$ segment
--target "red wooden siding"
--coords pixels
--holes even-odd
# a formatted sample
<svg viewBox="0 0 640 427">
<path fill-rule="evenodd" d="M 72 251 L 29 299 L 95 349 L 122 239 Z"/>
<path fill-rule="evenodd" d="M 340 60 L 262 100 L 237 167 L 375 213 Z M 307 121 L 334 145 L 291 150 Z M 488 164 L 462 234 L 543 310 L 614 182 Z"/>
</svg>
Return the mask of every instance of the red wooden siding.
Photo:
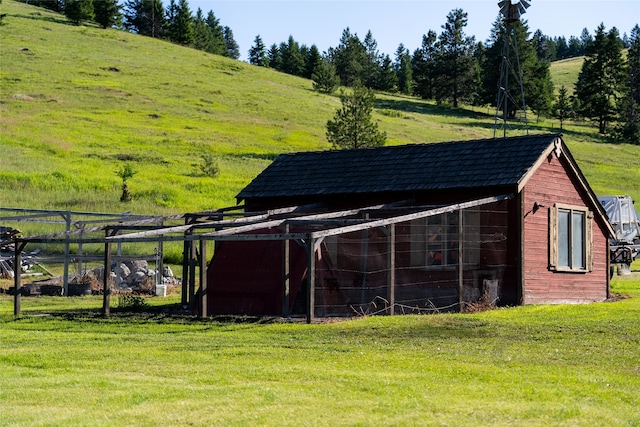
<svg viewBox="0 0 640 427">
<path fill-rule="evenodd" d="M 523 297 L 523 304 L 548 303 L 578 303 L 603 300 L 607 298 L 608 282 L 608 241 L 606 228 L 599 220 L 593 221 L 593 271 L 580 273 L 551 271 L 549 267 L 549 210 L 556 203 L 585 207 L 593 211 L 583 188 L 573 175 L 564 156 L 558 158 L 553 152 L 540 166 L 527 183 L 523 191 L 524 210 Z M 534 212 L 534 206 L 536 202 L 545 206 Z"/>
</svg>

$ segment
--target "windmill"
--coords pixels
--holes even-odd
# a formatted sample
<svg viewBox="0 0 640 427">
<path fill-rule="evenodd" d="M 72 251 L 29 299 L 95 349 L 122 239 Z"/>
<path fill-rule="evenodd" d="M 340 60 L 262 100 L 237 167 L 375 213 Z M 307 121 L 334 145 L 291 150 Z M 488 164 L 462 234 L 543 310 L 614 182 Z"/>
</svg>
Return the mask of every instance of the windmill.
<svg viewBox="0 0 640 427">
<path fill-rule="evenodd" d="M 528 124 L 526 116 L 526 107 L 524 95 L 522 74 L 518 50 L 515 25 L 520 19 L 530 5 L 530 0 L 521 0 L 513 2 L 510 0 L 503 0 L 498 3 L 504 24 L 505 33 L 500 70 L 500 76 L 498 84 L 497 106 L 496 110 L 494 126 L 494 138 L 496 137 L 499 127 L 502 127 L 503 133 L 503 137 L 507 137 L 507 125 L 509 117 L 510 108 L 509 107 L 510 103 L 522 111 L 522 116 L 517 119 L 523 121 L 525 125 L 526 132 L 528 135 Z M 516 78 L 518 92 L 515 97 L 509 86 L 511 76 Z M 510 59 L 512 50 L 514 52 L 515 64 Z"/>
</svg>

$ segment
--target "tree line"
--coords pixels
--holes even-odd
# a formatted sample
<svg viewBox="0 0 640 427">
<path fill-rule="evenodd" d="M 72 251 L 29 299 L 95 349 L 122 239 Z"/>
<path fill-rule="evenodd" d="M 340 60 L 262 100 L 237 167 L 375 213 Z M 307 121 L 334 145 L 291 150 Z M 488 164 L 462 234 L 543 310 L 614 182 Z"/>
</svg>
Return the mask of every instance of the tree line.
<svg viewBox="0 0 640 427">
<path fill-rule="evenodd" d="M 249 52 L 249 63 L 272 68 L 282 72 L 313 79 L 315 89 L 331 94 L 338 85 L 407 94 L 449 105 L 456 108 L 463 104 L 480 106 L 495 105 L 506 34 L 504 21 L 498 17 L 494 23 L 487 42 L 477 42 L 473 36 L 466 35 L 467 15 L 462 9 L 454 9 L 448 14 L 440 35 L 431 29 L 422 38 L 421 46 L 412 52 L 400 43 L 393 59 L 378 51 L 377 44 L 370 30 L 362 40 L 347 27 L 343 32 L 338 45 L 321 54 L 316 46 L 299 45 L 291 35 L 286 42 L 266 47 L 261 37 L 257 35 Z M 568 45 L 563 37 L 553 39 L 536 30 L 532 36 L 526 21 L 512 23 L 518 50 L 527 109 L 537 115 L 559 118 L 561 127 L 565 119 L 589 119 L 597 123 L 600 134 L 609 136 L 616 142 L 640 144 L 640 28 L 637 24 L 628 35 L 621 36 L 615 27 L 607 31 L 602 23 L 592 36 L 586 28 L 579 38 L 570 37 Z M 586 56 L 572 96 L 566 87 L 560 87 L 556 96 L 550 74 L 550 61 L 573 56 Z M 508 116 L 515 117 L 520 107 L 515 102 L 509 105 Z M 516 64 L 515 51 L 511 49 L 509 63 Z M 627 59 L 622 53 L 628 47 Z"/>
<path fill-rule="evenodd" d="M 164 39 L 185 46 L 236 59 L 240 58 L 240 50 L 230 27 L 221 25 L 219 20 L 211 9 L 206 15 L 199 7 L 195 14 L 191 10 L 187 0 L 169 0 L 166 6 L 159 0 L 126 0 L 122 3 L 118 0 L 23 0 L 33 5 L 43 7 L 63 13 L 72 22 L 78 25 L 86 21 L 93 21 L 105 28 L 118 28 L 130 31 L 141 35 Z"/>
<path fill-rule="evenodd" d="M 401 43 L 392 58 L 388 54 L 380 53 L 372 33 L 368 31 L 363 40 L 348 28 L 343 30 L 338 46 L 321 53 L 316 45 L 301 45 L 291 36 L 284 42 L 267 47 L 259 34 L 248 52 L 249 63 L 313 80 L 316 90 L 332 93 L 338 85 L 349 87 L 363 86 L 368 89 L 412 95 L 456 108 L 462 105 L 495 105 L 505 38 L 505 23 L 499 17 L 494 21 L 488 41 L 478 43 L 473 36 L 466 35 L 467 15 L 462 9 L 454 9 L 448 14 L 439 34 L 430 29 L 422 38 L 420 47 L 411 52 Z M 538 30 L 531 34 L 526 21 L 514 23 L 527 108 L 538 116 L 555 116 L 562 122 L 569 118 L 590 119 L 597 123 L 599 133 L 613 137 L 616 141 L 640 144 L 640 28 L 636 25 L 629 36 L 621 36 L 615 27 L 607 31 L 602 23 L 593 35 L 585 28 L 579 37 L 548 37 Z M 235 59 L 241 56 L 231 28 L 222 25 L 213 12 L 191 11 L 187 0 L 169 0 L 166 6 L 159 0 L 73 0 L 24 0 L 32 4 L 62 12 L 73 22 L 94 21 L 104 28 L 116 27 L 147 36 L 166 39 L 172 42 Z M 556 97 L 549 70 L 550 61 L 585 55 L 585 60 L 571 96 L 567 88 L 561 86 Z M 519 111 L 515 102 L 508 113 L 513 118 Z M 621 52 L 628 47 L 627 59 Z M 511 64 L 516 63 L 516 58 L 509 58 Z"/>
</svg>

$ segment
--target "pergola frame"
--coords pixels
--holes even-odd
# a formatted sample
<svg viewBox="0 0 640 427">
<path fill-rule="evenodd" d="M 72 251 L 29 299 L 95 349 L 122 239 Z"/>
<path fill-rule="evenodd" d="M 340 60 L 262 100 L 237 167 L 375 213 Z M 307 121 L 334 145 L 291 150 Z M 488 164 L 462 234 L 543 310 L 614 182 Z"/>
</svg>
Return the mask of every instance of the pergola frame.
<svg viewBox="0 0 640 427">
<path fill-rule="evenodd" d="M 195 268 L 199 268 L 200 289 L 198 299 L 201 317 L 207 317 L 207 269 L 206 242 L 274 240 L 283 241 L 283 262 L 284 280 L 282 286 L 283 301 L 287 301 L 289 290 L 288 276 L 289 266 L 288 248 L 290 240 L 297 241 L 306 248 L 308 270 L 306 312 L 307 323 L 311 323 L 315 317 L 314 310 L 315 274 L 316 252 L 325 237 L 375 228 L 382 228 L 389 237 L 389 263 L 390 267 L 389 288 L 390 309 L 388 314 L 393 314 L 394 282 L 395 225 L 403 222 L 466 209 L 514 198 L 513 194 L 500 195 L 440 206 L 413 205 L 406 201 L 393 204 L 378 205 L 332 212 L 301 214 L 318 206 L 297 206 L 258 213 L 247 213 L 235 219 L 224 219 L 225 215 L 236 208 L 227 208 L 216 211 L 185 214 L 177 217 L 167 217 L 162 220 L 185 218 L 185 225 L 166 227 L 149 224 L 149 219 L 95 227 L 85 230 L 81 235 L 78 230 L 61 233 L 28 237 L 14 237 L 15 242 L 14 267 L 16 265 L 14 301 L 14 316 L 20 316 L 20 254 L 29 243 L 85 243 L 104 244 L 104 282 L 102 314 L 110 315 L 110 268 L 113 243 L 130 243 L 184 241 L 182 291 L 183 308 L 193 308 L 196 302 L 195 279 Z M 400 214 L 378 219 L 370 219 L 368 213 L 402 209 Z M 303 226 L 307 229 L 318 228 L 314 231 L 289 232 L 291 225 Z M 281 233 L 261 233 L 260 230 L 282 228 Z M 86 237 L 82 234 L 103 232 L 105 237 Z M 460 299 L 462 296 L 462 271 L 459 275 Z M 458 248 L 461 266 L 462 254 L 462 243 Z M 283 304 L 283 314 L 287 315 L 288 304 Z"/>
</svg>

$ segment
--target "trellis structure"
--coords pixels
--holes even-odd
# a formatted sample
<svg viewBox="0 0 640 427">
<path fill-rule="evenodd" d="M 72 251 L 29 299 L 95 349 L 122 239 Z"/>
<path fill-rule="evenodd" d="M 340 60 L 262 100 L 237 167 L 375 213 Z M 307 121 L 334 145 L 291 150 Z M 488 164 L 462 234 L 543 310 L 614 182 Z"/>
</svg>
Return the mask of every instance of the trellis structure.
<svg viewBox="0 0 640 427">
<path fill-rule="evenodd" d="M 221 249 L 225 241 L 241 245 L 256 242 L 277 241 L 282 249 L 281 263 L 269 267 L 275 271 L 283 272 L 279 297 L 283 301 L 279 311 L 252 314 L 281 315 L 304 314 L 308 323 L 318 316 L 349 315 L 366 313 L 363 308 L 367 302 L 386 301 L 384 309 L 369 313 L 396 314 L 407 310 L 425 312 L 435 309 L 457 309 L 465 302 L 465 289 L 471 281 L 477 281 L 477 273 L 472 273 L 471 262 L 465 263 L 464 258 L 471 253 L 467 246 L 479 244 L 480 234 L 475 235 L 476 242 L 469 241 L 463 220 L 456 225 L 456 263 L 451 259 L 447 261 L 447 304 L 416 305 L 407 303 L 406 298 L 397 296 L 398 291 L 407 293 L 407 286 L 429 287 L 429 266 L 425 264 L 413 267 L 423 275 L 422 283 L 404 283 L 398 276 L 406 276 L 406 265 L 396 265 L 404 258 L 397 250 L 402 244 L 407 245 L 406 232 L 398 232 L 413 222 L 445 215 L 463 216 L 463 212 L 509 200 L 513 195 L 503 195 L 443 206 L 414 206 L 404 202 L 331 212 L 313 213 L 313 206 L 295 207 L 239 216 L 228 210 L 187 214 L 182 216 L 187 224 L 169 227 L 148 224 L 146 220 L 120 223 L 85 229 L 82 236 L 76 231 L 44 236 L 16 237 L 14 265 L 20 265 L 20 256 L 27 244 L 62 242 L 104 245 L 104 266 L 111 266 L 112 245 L 128 243 L 182 241 L 186 248 L 183 274 L 183 305 L 196 310 L 202 318 L 212 314 L 210 308 L 219 306 L 211 298 L 220 293 L 214 288 L 216 277 L 215 272 L 207 274 L 207 242 L 212 241 Z M 326 280 L 329 265 L 326 261 L 329 240 L 338 255 L 344 246 L 354 245 L 347 239 L 355 233 L 366 237 L 356 245 L 369 245 L 367 252 L 356 256 L 369 258 L 383 255 L 385 259 L 384 273 L 367 271 L 366 263 L 356 274 L 369 279 L 370 286 L 360 289 L 364 299 L 341 306 L 339 311 L 324 304 L 331 293 L 331 280 Z M 301 245 L 306 255 L 303 294 L 305 299 L 303 312 L 294 313 L 290 304 L 292 285 L 289 273 L 292 267 L 290 255 L 292 245 Z M 105 268 L 103 280 L 103 313 L 109 316 L 111 288 L 109 284 L 110 268 Z M 15 274 L 15 314 L 20 315 L 20 274 Z M 383 251 L 373 249 L 381 244 L 373 235 L 384 236 Z M 196 277 L 200 279 L 196 290 Z M 344 280 L 336 277 L 336 283 Z M 338 243 L 343 237 L 348 240 Z"/>
</svg>

